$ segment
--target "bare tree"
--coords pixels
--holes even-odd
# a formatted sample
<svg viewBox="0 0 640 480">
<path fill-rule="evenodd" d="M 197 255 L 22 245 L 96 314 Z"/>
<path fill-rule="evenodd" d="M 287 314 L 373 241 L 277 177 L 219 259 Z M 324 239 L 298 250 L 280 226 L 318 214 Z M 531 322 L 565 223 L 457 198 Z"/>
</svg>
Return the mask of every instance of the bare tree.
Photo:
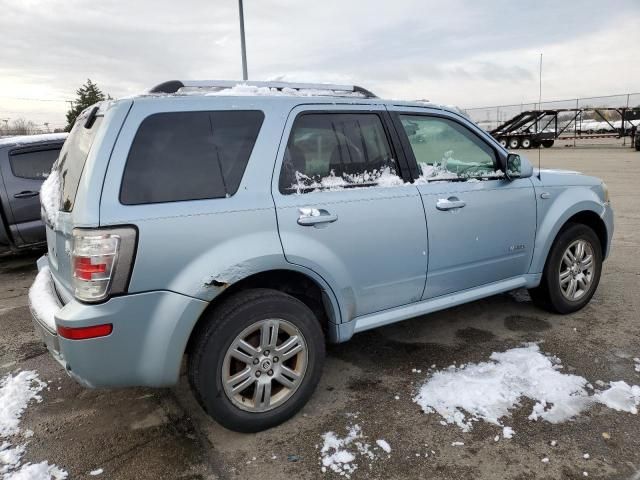
<svg viewBox="0 0 640 480">
<path fill-rule="evenodd" d="M 29 135 L 43 132 L 42 129 L 37 126 L 33 121 L 22 119 L 24 118 L 19 118 L 13 121 L 3 120 L 0 124 L 0 136 Z"/>
</svg>

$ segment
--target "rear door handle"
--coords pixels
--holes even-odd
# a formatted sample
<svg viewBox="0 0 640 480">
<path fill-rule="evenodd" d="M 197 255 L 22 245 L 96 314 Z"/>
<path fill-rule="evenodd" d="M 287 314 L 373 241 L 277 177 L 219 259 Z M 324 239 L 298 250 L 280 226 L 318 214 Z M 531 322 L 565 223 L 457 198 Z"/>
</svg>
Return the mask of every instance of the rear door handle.
<svg viewBox="0 0 640 480">
<path fill-rule="evenodd" d="M 39 195 L 39 191 L 23 191 L 13 195 L 14 198 L 30 198 Z"/>
<path fill-rule="evenodd" d="M 463 208 L 466 204 L 464 201 L 460 200 L 456 197 L 450 197 L 446 199 L 439 199 L 436 204 L 436 208 L 443 211 Z"/>
<path fill-rule="evenodd" d="M 297 223 L 302 226 L 311 226 L 326 223 L 331 223 L 337 221 L 338 216 L 330 213 L 325 209 L 307 208 L 299 208 L 300 215 L 298 218 Z"/>
</svg>

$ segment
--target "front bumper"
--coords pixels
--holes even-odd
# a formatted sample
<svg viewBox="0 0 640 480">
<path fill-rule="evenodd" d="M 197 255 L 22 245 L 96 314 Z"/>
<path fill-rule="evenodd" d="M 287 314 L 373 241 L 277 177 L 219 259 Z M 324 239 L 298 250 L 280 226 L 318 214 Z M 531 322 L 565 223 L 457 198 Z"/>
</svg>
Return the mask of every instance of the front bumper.
<svg viewBox="0 0 640 480">
<path fill-rule="evenodd" d="M 189 337 L 198 319 L 208 304 L 201 300 L 168 291 L 155 291 L 114 297 L 101 304 L 85 304 L 73 299 L 63 306 L 57 298 L 59 309 L 54 313 L 55 325 L 73 328 L 93 326 L 109 323 L 113 325 L 113 332 L 108 336 L 84 340 L 69 340 L 58 335 L 37 315 L 38 307 L 30 304 L 35 329 L 52 355 L 74 379 L 85 386 L 94 388 L 101 387 L 149 386 L 160 387 L 174 385 L 178 380 L 182 359 Z"/>
</svg>

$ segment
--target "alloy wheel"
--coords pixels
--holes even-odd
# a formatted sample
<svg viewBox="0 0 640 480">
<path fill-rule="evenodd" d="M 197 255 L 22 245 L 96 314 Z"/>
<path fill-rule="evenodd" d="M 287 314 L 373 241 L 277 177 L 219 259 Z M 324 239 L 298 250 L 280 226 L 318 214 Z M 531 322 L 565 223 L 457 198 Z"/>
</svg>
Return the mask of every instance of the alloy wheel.
<svg viewBox="0 0 640 480">
<path fill-rule="evenodd" d="M 584 239 L 573 241 L 563 254 L 559 269 L 559 277 L 560 289 L 564 297 L 570 301 L 576 301 L 583 297 L 589 290 L 594 277 L 594 253 L 592 245 Z"/>
<path fill-rule="evenodd" d="M 263 412 L 271 410 L 287 401 L 295 392 L 301 384 L 305 374 L 308 362 L 308 351 L 306 342 L 300 330 L 291 323 L 282 319 L 266 319 L 257 322 L 244 329 L 233 341 L 228 348 L 224 358 L 222 373 L 222 380 L 225 393 L 231 402 L 240 409 L 251 412 Z"/>
</svg>

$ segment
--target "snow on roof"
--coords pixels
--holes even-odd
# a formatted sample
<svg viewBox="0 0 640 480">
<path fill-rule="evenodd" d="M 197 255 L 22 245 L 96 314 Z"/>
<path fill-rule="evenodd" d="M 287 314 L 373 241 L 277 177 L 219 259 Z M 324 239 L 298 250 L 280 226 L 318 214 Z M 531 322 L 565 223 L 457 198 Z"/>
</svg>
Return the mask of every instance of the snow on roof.
<svg viewBox="0 0 640 480">
<path fill-rule="evenodd" d="M 265 86 L 260 86 L 245 84 L 238 84 L 228 88 L 211 88 L 185 87 L 178 90 L 177 95 L 187 95 L 200 94 L 206 96 L 278 96 L 301 97 L 324 96 L 358 98 L 368 98 L 360 92 L 338 91 L 329 89 L 309 88 L 276 88 Z"/>
<path fill-rule="evenodd" d="M 67 139 L 68 133 L 50 133 L 46 134 L 28 135 L 14 136 L 10 137 L 0 138 L 0 146 L 17 145 L 29 144 L 43 142 L 63 140 Z"/>
</svg>

